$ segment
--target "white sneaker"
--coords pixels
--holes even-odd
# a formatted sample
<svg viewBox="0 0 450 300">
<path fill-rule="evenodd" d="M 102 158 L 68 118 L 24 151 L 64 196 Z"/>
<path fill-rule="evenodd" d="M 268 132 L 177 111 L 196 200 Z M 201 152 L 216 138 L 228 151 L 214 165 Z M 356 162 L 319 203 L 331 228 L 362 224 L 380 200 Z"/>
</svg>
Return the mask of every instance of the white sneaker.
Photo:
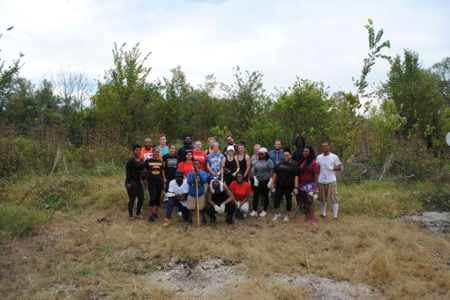
<svg viewBox="0 0 450 300">
<path fill-rule="evenodd" d="M 272 217 L 272 221 L 277 221 L 278 219 L 279 217 L 280 219 L 281 215 L 280 213 L 275 213 L 273 219 Z"/>
<path fill-rule="evenodd" d="M 245 213 L 243 213 L 242 216 L 245 220 L 247 218 L 247 214 Z"/>
<path fill-rule="evenodd" d="M 283 221 L 287 222 L 288 220 L 289 222 L 289 216 L 287 215 L 285 215 Z"/>
<path fill-rule="evenodd" d="M 177 215 L 182 216 L 182 212 L 181 211 L 177 213 L 179 214 Z"/>
<path fill-rule="evenodd" d="M 250 212 L 250 216 L 252 217 L 256 217 L 257 215 L 257 214 L 254 210 L 251 214 Z"/>
<path fill-rule="evenodd" d="M 262 211 L 259 216 L 261 217 L 265 217 L 267 213 L 264 211 Z"/>
</svg>

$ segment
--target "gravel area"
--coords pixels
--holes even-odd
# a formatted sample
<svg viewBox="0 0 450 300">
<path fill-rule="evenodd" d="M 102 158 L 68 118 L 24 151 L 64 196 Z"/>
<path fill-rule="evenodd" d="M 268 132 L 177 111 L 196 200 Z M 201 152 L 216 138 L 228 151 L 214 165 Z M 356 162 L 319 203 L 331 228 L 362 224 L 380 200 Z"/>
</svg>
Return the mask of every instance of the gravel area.
<svg viewBox="0 0 450 300">
<path fill-rule="evenodd" d="M 418 214 L 406 217 L 415 221 L 422 222 L 422 226 L 427 230 L 434 232 L 442 232 L 446 233 L 450 232 L 450 212 L 445 212 L 427 211 Z"/>
</svg>

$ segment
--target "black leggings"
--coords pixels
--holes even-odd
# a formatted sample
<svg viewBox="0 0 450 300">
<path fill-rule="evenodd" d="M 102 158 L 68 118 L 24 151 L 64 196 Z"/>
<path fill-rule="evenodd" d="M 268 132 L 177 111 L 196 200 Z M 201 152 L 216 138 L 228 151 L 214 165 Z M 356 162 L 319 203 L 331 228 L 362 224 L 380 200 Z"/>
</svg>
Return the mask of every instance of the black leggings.
<svg viewBox="0 0 450 300">
<path fill-rule="evenodd" d="M 286 200 L 286 211 L 291 211 L 292 207 L 292 196 L 291 194 L 293 190 L 294 186 L 281 186 L 277 185 L 276 187 L 274 199 L 274 207 L 279 209 L 281 201 L 283 194 Z"/>
<path fill-rule="evenodd" d="M 133 213 L 133 209 L 136 196 L 138 198 L 136 214 L 140 214 L 143 203 L 144 196 L 143 195 L 143 189 L 142 185 L 140 181 L 132 180 L 130 181 L 131 187 L 132 188 L 128 189 L 127 188 L 127 192 L 129 197 L 129 201 L 128 206 L 129 216 L 132 217 Z"/>
<path fill-rule="evenodd" d="M 261 195 L 263 196 L 264 206 L 264 211 L 266 211 L 268 207 L 269 203 L 269 198 L 268 193 L 269 195 L 269 189 L 267 186 L 269 179 L 261 181 L 259 181 L 259 185 L 254 187 L 253 202 L 253 210 L 257 212 L 258 207 L 259 197 Z"/>
<path fill-rule="evenodd" d="M 163 188 L 163 185 L 157 184 L 158 185 L 153 184 L 148 186 L 150 200 L 149 202 L 149 206 L 160 206 L 160 201 Z"/>
</svg>

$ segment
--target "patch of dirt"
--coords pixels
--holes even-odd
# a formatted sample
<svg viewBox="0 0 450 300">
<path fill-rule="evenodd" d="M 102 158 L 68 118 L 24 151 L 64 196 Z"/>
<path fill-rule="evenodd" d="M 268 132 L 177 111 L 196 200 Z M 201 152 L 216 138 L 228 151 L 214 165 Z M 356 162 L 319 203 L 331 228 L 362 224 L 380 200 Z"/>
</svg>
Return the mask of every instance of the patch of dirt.
<svg viewBox="0 0 450 300">
<path fill-rule="evenodd" d="M 415 221 L 419 221 L 422 222 L 422 226 L 427 230 L 434 232 L 439 232 L 450 233 L 450 212 L 446 212 L 426 211 L 428 212 L 423 212 L 416 215 L 406 217 Z"/>
<path fill-rule="evenodd" d="M 327 278 L 319 277 L 313 274 L 301 276 L 299 275 L 288 276 L 284 275 L 277 278 L 280 281 L 294 284 L 305 289 L 312 299 L 321 300 L 335 300 L 374 299 L 382 299 L 384 298 L 380 292 L 376 290 L 372 290 L 368 287 L 362 284 L 358 284 L 357 286 L 353 285 L 349 282 L 345 281 L 337 281 Z"/>
<path fill-rule="evenodd" d="M 231 267 L 235 264 L 229 261 L 225 261 L 221 259 L 217 258 L 203 262 L 191 261 L 179 259 L 174 259 L 164 267 L 164 270 L 151 273 L 150 276 L 157 280 L 161 280 L 164 282 L 176 292 L 182 293 L 188 291 L 198 295 L 209 292 L 213 292 L 225 285 L 233 281 L 238 281 L 242 279 L 243 275 L 239 273 Z"/>
<path fill-rule="evenodd" d="M 214 292 L 222 288 L 229 283 L 242 281 L 246 276 L 232 267 L 240 262 L 232 262 L 218 258 L 204 262 L 190 261 L 174 258 L 171 262 L 166 265 L 163 270 L 154 272 L 150 274 L 151 278 L 164 283 L 169 288 L 177 293 L 190 292 L 198 296 Z M 383 299 L 381 292 L 371 290 L 370 288 L 362 284 L 355 286 L 346 281 L 340 282 L 311 274 L 302 276 L 298 275 L 280 275 L 275 280 L 281 282 L 289 283 L 301 287 L 313 299 L 324 300 Z"/>
</svg>

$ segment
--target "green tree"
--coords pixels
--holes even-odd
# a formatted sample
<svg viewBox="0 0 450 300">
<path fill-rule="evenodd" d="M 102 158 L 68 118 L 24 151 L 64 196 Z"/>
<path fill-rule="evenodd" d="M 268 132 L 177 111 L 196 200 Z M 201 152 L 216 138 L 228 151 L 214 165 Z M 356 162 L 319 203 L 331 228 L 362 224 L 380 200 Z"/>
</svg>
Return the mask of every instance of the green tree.
<svg viewBox="0 0 450 300">
<path fill-rule="evenodd" d="M 146 80 L 152 68 L 145 67 L 146 60 L 149 58 L 150 52 L 142 58 L 142 53 L 139 49 L 139 43 L 134 46 L 130 51 L 125 50 L 125 43 L 119 48 L 114 43 L 113 55 L 114 67 L 105 72 L 104 82 L 98 82 L 98 89 L 96 94 L 92 99 L 96 111 L 98 126 L 104 129 L 109 129 L 118 128 L 122 135 L 130 134 L 133 135 L 140 131 L 144 131 L 148 130 L 149 124 L 148 120 L 152 117 L 148 109 L 148 104 L 152 100 L 149 96 L 150 92 Z M 131 139 L 135 141 L 137 137 L 132 135 Z"/>
<path fill-rule="evenodd" d="M 221 84 L 221 88 L 226 94 L 226 98 L 229 99 L 229 105 L 226 114 L 228 124 L 233 133 L 235 139 L 242 139 L 250 127 L 252 120 L 261 116 L 262 115 L 261 102 L 264 98 L 265 91 L 262 80 L 263 74 L 258 71 L 253 72 L 245 71 L 245 74 L 242 73 L 239 66 L 237 66 L 234 75 L 235 81 L 232 85 Z"/>
<path fill-rule="evenodd" d="M 445 105 L 447 108 L 450 107 L 450 57 L 447 57 L 443 59 L 442 58 L 441 62 L 434 64 L 431 70 L 439 76 L 440 80 L 439 86 L 445 102 Z"/>
<path fill-rule="evenodd" d="M 279 133 L 277 138 L 281 139 L 287 143 L 295 140 L 296 136 L 301 135 L 305 137 L 308 141 L 315 140 L 320 140 L 326 137 L 329 132 L 329 117 L 328 108 L 329 110 L 328 94 L 322 82 L 314 82 L 297 78 L 293 87 L 281 92 L 273 107 L 273 116 L 275 121 L 284 129 Z"/>
<path fill-rule="evenodd" d="M 13 64 L 7 67 L 5 65 L 5 61 L 0 59 L 0 122 L 4 122 L 3 119 L 3 114 L 6 104 L 8 98 L 11 92 L 12 87 L 12 83 L 15 77 L 18 76 L 20 70 L 22 66 L 20 60 L 23 56 L 23 54 L 19 52 L 19 59 L 13 60 Z M 6 30 L 8 31 L 14 29 L 11 27 Z M 3 34 L 0 34 L 0 38 L 1 38 Z"/>
<path fill-rule="evenodd" d="M 392 99 L 398 109 L 400 116 L 406 118 L 406 124 L 402 133 L 406 137 L 416 124 L 422 132 L 422 138 L 426 138 L 429 148 L 432 144 L 432 136 L 439 133 L 439 124 L 440 114 L 443 110 L 444 106 L 444 101 L 439 86 L 439 79 L 437 75 L 428 70 L 422 69 L 419 65 L 419 56 L 415 51 L 405 50 L 403 59 L 397 55 L 394 59 L 388 74 L 388 80 L 383 86 L 387 99 Z"/>
</svg>

